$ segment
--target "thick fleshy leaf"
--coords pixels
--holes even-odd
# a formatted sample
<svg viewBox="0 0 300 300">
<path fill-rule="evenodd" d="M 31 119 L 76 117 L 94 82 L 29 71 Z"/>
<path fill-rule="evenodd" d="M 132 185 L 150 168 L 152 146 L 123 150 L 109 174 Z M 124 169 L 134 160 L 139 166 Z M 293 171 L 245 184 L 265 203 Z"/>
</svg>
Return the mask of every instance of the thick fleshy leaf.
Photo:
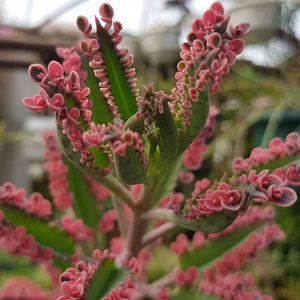
<svg viewBox="0 0 300 300">
<path fill-rule="evenodd" d="M 257 171 L 257 173 L 258 173 L 265 169 L 268 169 L 271 174 L 275 169 L 283 167 L 284 168 L 291 164 L 295 164 L 295 163 L 299 162 L 299 156 L 295 155 L 285 155 L 287 156 L 280 157 L 276 159 L 269 160 L 268 162 L 261 164 L 258 165 L 254 167 L 251 168 Z"/>
<path fill-rule="evenodd" d="M 52 248 L 56 252 L 63 255 L 70 255 L 74 254 L 75 248 L 75 243 L 73 239 L 64 231 L 59 228 L 49 224 L 49 223 L 38 218 L 27 214 L 23 211 L 10 207 L 4 205 L 0 205 L 0 210 L 4 212 L 5 218 L 15 226 L 21 226 L 21 225 L 26 227 L 26 233 L 33 235 L 37 243 L 42 246 Z"/>
<path fill-rule="evenodd" d="M 177 128 L 173 117 L 167 102 L 163 103 L 163 109 L 164 109 L 163 113 L 158 112 L 155 117 L 156 123 L 159 129 L 159 141 L 158 145 L 160 149 L 160 153 L 162 158 L 171 160 L 176 154 L 178 150 L 178 137 Z"/>
<path fill-rule="evenodd" d="M 144 164 L 143 160 L 138 151 L 132 148 L 127 147 L 125 155 L 114 155 L 114 160 L 116 172 L 118 176 L 124 183 L 132 185 L 141 183 L 145 181 L 147 174 L 148 166 Z"/>
<path fill-rule="evenodd" d="M 144 215 L 147 217 L 156 219 L 170 222 L 175 224 L 186 229 L 194 231 L 199 231 L 205 233 L 216 233 L 221 231 L 228 227 L 235 220 L 239 213 L 235 211 L 224 210 L 219 212 L 215 212 L 208 216 L 204 216 L 196 220 L 185 220 L 178 216 L 174 214 L 173 210 L 169 209 L 160 208 L 156 208 L 151 210 Z"/>
<path fill-rule="evenodd" d="M 181 159 L 176 159 L 178 160 L 173 160 L 173 162 L 165 161 L 160 166 L 160 168 L 157 168 L 159 172 L 157 176 L 161 179 L 159 183 L 159 186 L 154 198 L 154 205 L 159 202 L 162 197 L 170 195 L 173 192 L 178 180 L 178 176 L 181 166 L 182 168 L 182 163 Z M 156 169 L 156 164 L 152 167 Z"/>
<path fill-rule="evenodd" d="M 87 182 L 86 182 L 84 174 L 69 161 L 65 161 L 68 167 L 68 180 L 70 189 L 73 194 L 74 208 L 76 214 L 79 218 L 83 220 L 84 224 L 94 228 L 97 228 L 101 215 L 96 203 L 96 201 Z"/>
<path fill-rule="evenodd" d="M 86 84 L 90 89 L 89 100 L 90 98 L 93 102 L 92 113 L 92 121 L 96 124 L 108 124 L 109 122 L 113 122 L 113 117 L 108 104 L 104 96 L 100 91 L 99 86 L 99 81 L 94 75 L 93 69 L 88 65 L 88 63 L 85 58 L 82 58 L 82 65 L 87 74 Z"/>
<path fill-rule="evenodd" d="M 94 168 L 86 166 L 86 164 L 80 162 L 81 158 L 81 156 L 80 152 L 74 152 L 70 141 L 66 135 L 62 133 L 62 129 L 58 127 L 57 134 L 58 139 L 60 146 L 60 147 L 65 157 L 69 159 L 71 163 L 80 170 L 87 175 L 90 176 L 95 179 L 100 181 L 104 179 L 104 175 L 101 172 L 101 167 L 105 168 L 108 164 L 107 157 L 105 156 L 102 157 L 101 149 L 99 149 L 97 153 L 95 149 L 95 153 L 96 166 Z"/>
<path fill-rule="evenodd" d="M 193 265 L 199 267 L 199 268 L 206 267 L 212 263 L 218 258 L 222 256 L 225 252 L 231 249 L 240 243 L 247 238 L 250 233 L 261 228 L 262 224 L 251 224 L 253 225 L 248 225 L 237 230 L 229 234 L 219 237 L 218 239 L 212 240 L 207 243 L 202 247 L 191 252 L 187 252 L 181 256 L 181 266 L 185 271 L 189 266 Z"/>
<path fill-rule="evenodd" d="M 120 268 L 116 267 L 114 260 L 105 260 L 96 272 L 92 280 L 87 289 L 87 293 L 85 299 L 86 300 L 97 300 L 101 299 L 108 294 L 114 289 L 118 287 L 129 275 L 129 271 L 121 267 Z"/>
<path fill-rule="evenodd" d="M 115 100 L 116 104 L 124 122 L 126 122 L 137 110 L 137 106 L 135 98 L 131 90 L 131 88 L 128 82 L 128 79 L 124 72 L 124 68 L 120 61 L 120 59 L 115 50 L 110 38 L 107 33 L 98 20 L 97 21 L 97 36 L 98 40 L 105 63 L 107 75 L 109 80 L 110 87 Z"/>
<path fill-rule="evenodd" d="M 183 152 L 191 143 L 201 131 L 207 119 L 209 110 L 210 102 L 209 93 L 207 92 L 201 92 L 197 101 L 198 102 L 192 102 L 192 114 L 190 117 L 190 123 L 187 129 L 179 132 L 179 149 L 178 153 L 180 156 Z"/>
</svg>

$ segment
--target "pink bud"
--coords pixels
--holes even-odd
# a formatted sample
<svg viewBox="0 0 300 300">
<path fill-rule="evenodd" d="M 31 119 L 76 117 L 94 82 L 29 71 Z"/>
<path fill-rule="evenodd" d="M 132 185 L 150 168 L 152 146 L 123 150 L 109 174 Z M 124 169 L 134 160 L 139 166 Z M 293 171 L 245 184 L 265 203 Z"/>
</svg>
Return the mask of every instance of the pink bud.
<svg viewBox="0 0 300 300">
<path fill-rule="evenodd" d="M 210 48 L 219 48 L 222 44 L 222 38 L 220 34 L 216 32 L 215 32 L 211 34 L 210 34 L 207 39 L 207 47 Z"/>
<path fill-rule="evenodd" d="M 34 64 L 30 66 L 28 71 L 29 75 L 34 82 L 37 83 L 41 83 L 47 74 L 47 71 L 45 67 L 39 64 Z"/>
<path fill-rule="evenodd" d="M 216 16 L 213 10 L 209 9 L 211 10 L 207 10 L 203 15 L 203 22 L 206 28 L 207 27 L 213 27 L 216 23 Z"/>
<path fill-rule="evenodd" d="M 234 39 L 230 41 L 225 45 L 226 50 L 230 50 L 236 54 L 236 55 L 241 54 L 245 47 L 245 42 L 243 40 L 239 39 Z"/>
<path fill-rule="evenodd" d="M 101 15 L 102 19 L 106 21 L 106 19 L 110 19 L 111 21 L 112 17 L 113 19 L 114 13 L 113 9 L 109 4 L 105 3 L 101 5 L 99 9 L 100 17 Z"/>
<path fill-rule="evenodd" d="M 48 106 L 46 100 L 39 95 L 35 95 L 34 97 L 25 97 L 22 101 L 25 106 L 29 109 L 33 111 L 40 112 L 40 111 L 44 111 Z"/>
</svg>

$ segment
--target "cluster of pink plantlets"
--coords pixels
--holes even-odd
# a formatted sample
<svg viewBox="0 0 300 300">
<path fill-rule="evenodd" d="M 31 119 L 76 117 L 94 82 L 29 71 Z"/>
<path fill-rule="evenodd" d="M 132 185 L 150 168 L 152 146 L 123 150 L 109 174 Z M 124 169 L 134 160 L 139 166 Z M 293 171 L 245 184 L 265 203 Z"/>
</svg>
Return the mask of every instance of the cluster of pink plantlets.
<svg viewBox="0 0 300 300">
<path fill-rule="evenodd" d="M 229 21 L 220 2 L 215 2 L 203 15 L 202 19 L 196 19 L 186 41 L 182 46 L 175 76 L 176 84 L 170 94 L 155 90 L 153 83 L 138 89 L 133 59 L 128 50 L 120 48 L 122 24 L 113 20 L 114 11 L 109 4 L 101 5 L 99 11 L 101 19 L 96 18 L 96 32 L 85 16 L 78 17 L 77 24 L 83 35 L 78 47 L 56 49 L 61 61 L 53 61 L 46 67 L 38 63 L 29 67 L 29 76 L 42 89 L 36 96 L 23 98 L 24 105 L 33 111 L 40 112 L 49 109 L 56 115 L 57 133 L 47 131 L 44 135 L 46 150 L 45 168 L 49 179 L 50 202 L 37 192 L 26 198 L 24 190 L 15 188 L 13 184 L 7 183 L 0 187 L 0 247 L 13 255 L 24 255 L 44 266 L 51 282 L 51 289 L 41 291 L 31 282 L 32 292 L 24 294 L 24 299 L 90 300 L 131 299 L 156 299 L 160 300 L 209 297 L 213 299 L 272 299 L 260 291 L 251 275 L 244 273 L 244 266 L 255 261 L 255 257 L 272 243 L 282 239 L 285 235 L 275 223 L 275 211 L 267 203 L 283 207 L 292 205 L 298 197 L 290 186 L 300 186 L 300 166 L 299 162 L 300 138 L 298 133 L 290 133 L 284 141 L 278 138 L 273 139 L 267 149 L 255 148 L 248 158 L 236 158 L 231 169 L 221 178 L 199 178 L 192 172 L 201 168 L 204 156 L 209 147 L 207 141 L 216 134 L 217 108 L 210 105 L 209 94 L 220 90 L 221 84 L 245 46 L 242 38 L 251 30 L 248 22 L 228 28 Z M 9 292 L 11 282 L 0 290 L 0 299 L 18 299 Z M 194 185 L 193 191 L 188 193 L 177 189 L 177 183 Z M 247 238 L 238 236 L 243 229 Z"/>
</svg>

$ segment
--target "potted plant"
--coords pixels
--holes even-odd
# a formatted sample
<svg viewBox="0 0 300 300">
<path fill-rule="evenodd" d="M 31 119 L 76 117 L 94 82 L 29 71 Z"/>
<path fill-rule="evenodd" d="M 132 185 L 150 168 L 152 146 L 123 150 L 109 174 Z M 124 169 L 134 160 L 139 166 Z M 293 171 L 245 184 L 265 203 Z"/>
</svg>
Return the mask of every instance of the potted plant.
<svg viewBox="0 0 300 300">
<path fill-rule="evenodd" d="M 215 134 L 218 111 L 210 102 L 210 95 L 216 92 L 236 61 L 236 57 L 244 48 L 243 36 L 249 32 L 249 23 L 243 23 L 226 31 L 228 20 L 220 3 L 216 2 L 204 13 L 203 18 L 195 21 L 186 42 L 182 46 L 176 76 L 176 85 L 169 94 L 154 89 L 153 84 L 137 89 L 135 71 L 132 67 L 133 60 L 126 49 L 117 48 L 121 40 L 121 24 L 113 20 L 113 8 L 107 4 L 100 5 L 100 19 L 96 18 L 96 32 L 91 31 L 92 27 L 87 18 L 80 16 L 76 22 L 83 35 L 79 48 L 57 48 L 63 62 L 51 61 L 47 67 L 39 64 L 30 65 L 29 76 L 42 89 L 36 96 L 23 98 L 24 105 L 33 111 L 39 112 L 48 109 L 54 112 L 56 119 L 56 131 L 45 131 L 46 156 L 45 167 L 49 176 L 49 190 L 52 196 L 51 202 L 38 192 L 29 195 L 9 182 L 0 187 L 0 245 L 8 254 L 25 256 L 42 265 L 49 278 L 51 288 L 42 288 L 28 278 L 11 279 L 0 291 L 1 297 L 5 299 L 22 299 L 92 300 L 101 299 L 240 299 L 272 299 L 256 286 L 254 277 L 245 271 L 244 266 L 255 263 L 255 258 L 273 243 L 284 239 L 284 233 L 276 223 L 273 206 L 286 207 L 295 203 L 297 196 L 290 186 L 300 185 L 299 172 L 300 135 L 292 132 L 284 141 L 276 137 L 262 152 L 255 148 L 247 158 L 237 157 L 225 173 L 210 179 L 191 172 L 202 168 L 203 157 L 208 150 L 208 142 Z M 178 191 L 178 182 L 193 186 L 191 191 Z"/>
</svg>

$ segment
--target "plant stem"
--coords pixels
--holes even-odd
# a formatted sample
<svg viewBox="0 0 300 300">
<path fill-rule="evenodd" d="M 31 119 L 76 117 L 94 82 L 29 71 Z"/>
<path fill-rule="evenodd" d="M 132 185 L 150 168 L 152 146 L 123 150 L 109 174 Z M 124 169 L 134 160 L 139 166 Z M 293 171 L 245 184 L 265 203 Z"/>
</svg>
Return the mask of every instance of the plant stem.
<svg viewBox="0 0 300 300">
<path fill-rule="evenodd" d="M 150 186 L 145 186 L 141 195 L 133 212 L 133 216 L 131 221 L 129 227 L 127 235 L 127 249 L 127 253 L 131 256 L 137 256 L 137 255 L 142 247 L 142 239 L 148 224 L 149 219 L 143 217 L 143 213 L 147 211 L 150 207 L 156 194 L 158 184 L 154 184 Z"/>
<path fill-rule="evenodd" d="M 122 183 L 113 176 L 110 174 L 109 174 L 100 181 L 101 183 L 111 190 L 111 192 L 115 194 L 119 199 L 128 205 L 131 209 L 135 209 L 136 205 L 131 193 Z"/>
<path fill-rule="evenodd" d="M 133 215 L 132 219 L 130 223 L 126 241 L 127 245 L 126 246 L 126 252 L 129 257 L 133 257 L 132 256 L 136 257 L 141 249 L 142 247 L 142 238 L 144 234 L 149 220 L 142 218 L 140 213 L 134 212 Z"/>
<path fill-rule="evenodd" d="M 142 241 L 142 245 L 143 247 L 160 237 L 166 233 L 171 231 L 175 229 L 177 226 L 176 224 L 172 223 L 165 223 L 155 228 L 154 229 L 143 236 Z"/>
<path fill-rule="evenodd" d="M 117 220 L 120 233 L 122 237 L 126 237 L 127 234 L 128 224 L 126 217 L 126 214 L 124 208 L 124 203 L 113 193 L 112 192 L 111 196 L 113 204 L 117 212 Z"/>
</svg>

